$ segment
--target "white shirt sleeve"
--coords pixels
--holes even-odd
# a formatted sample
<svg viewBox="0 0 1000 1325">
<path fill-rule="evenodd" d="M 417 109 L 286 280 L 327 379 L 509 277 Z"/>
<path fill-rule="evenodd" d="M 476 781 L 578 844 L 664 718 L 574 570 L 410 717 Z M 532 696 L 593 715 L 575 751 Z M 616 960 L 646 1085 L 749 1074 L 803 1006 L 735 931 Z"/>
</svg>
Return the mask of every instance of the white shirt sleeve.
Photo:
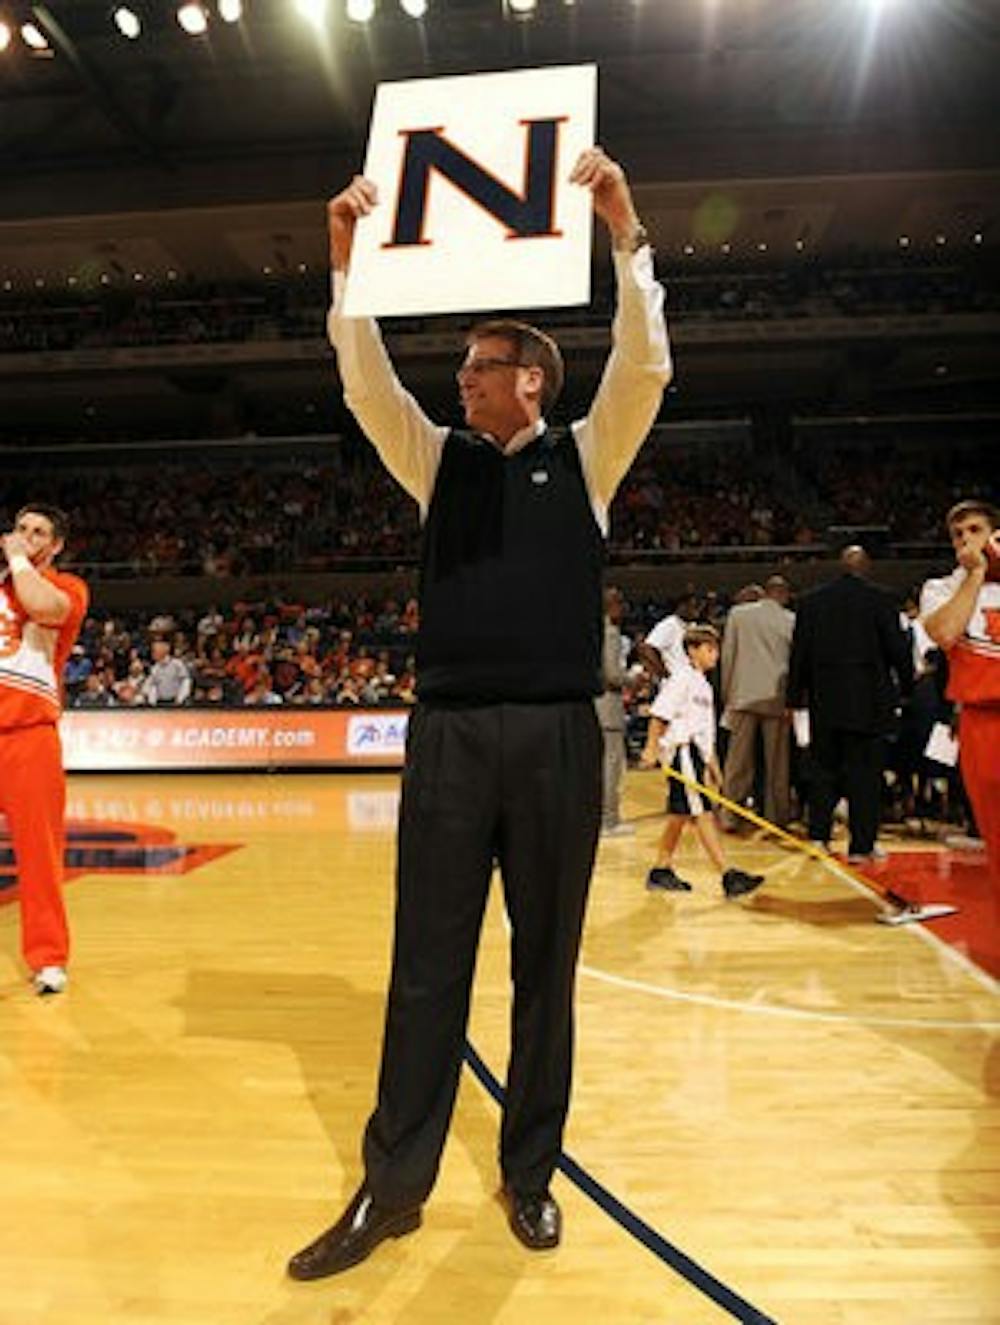
<svg viewBox="0 0 1000 1325">
<path fill-rule="evenodd" d="M 964 578 L 964 572 L 958 569 L 945 577 L 930 579 L 925 582 L 921 591 L 919 606 L 920 619 L 923 620 L 951 599 L 957 591 Z"/>
<path fill-rule="evenodd" d="M 346 403 L 392 475 L 419 504 L 422 517 L 426 517 L 448 428 L 432 424 L 411 394 L 403 388 L 396 375 L 374 319 L 345 317 L 341 314 L 345 280 L 343 273 L 334 273 L 333 302 L 327 321 L 328 337 L 337 354 Z"/>
<path fill-rule="evenodd" d="M 613 252 L 617 286 L 617 307 L 612 329 L 612 349 L 588 415 L 572 425 L 590 498 L 600 528 L 608 534 L 608 508 L 617 488 L 646 437 L 658 411 L 664 389 L 672 375 L 672 361 L 663 309 L 665 292 L 655 277 L 651 249 L 644 247 L 634 254 Z"/>
<path fill-rule="evenodd" d="M 650 708 L 650 715 L 668 723 L 675 721 L 683 702 L 684 692 L 683 678 L 675 674 L 663 681 Z"/>
<path fill-rule="evenodd" d="M 671 615 L 657 622 L 646 637 L 645 642 L 659 651 L 667 668 L 671 671 L 675 670 L 678 657 L 682 654 L 683 626 L 678 617 Z"/>
</svg>

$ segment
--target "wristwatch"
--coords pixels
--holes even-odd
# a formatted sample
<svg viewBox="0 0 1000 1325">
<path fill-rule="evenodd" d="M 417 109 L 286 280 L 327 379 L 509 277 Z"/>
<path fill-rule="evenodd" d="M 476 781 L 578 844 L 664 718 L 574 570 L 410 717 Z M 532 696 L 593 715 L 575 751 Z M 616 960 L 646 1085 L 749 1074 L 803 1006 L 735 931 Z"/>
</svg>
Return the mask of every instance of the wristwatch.
<svg viewBox="0 0 1000 1325">
<path fill-rule="evenodd" d="M 650 243 L 648 232 L 641 222 L 637 220 L 633 228 L 628 234 L 616 237 L 613 243 L 614 250 L 630 253 L 635 253 L 641 248 Z"/>
</svg>

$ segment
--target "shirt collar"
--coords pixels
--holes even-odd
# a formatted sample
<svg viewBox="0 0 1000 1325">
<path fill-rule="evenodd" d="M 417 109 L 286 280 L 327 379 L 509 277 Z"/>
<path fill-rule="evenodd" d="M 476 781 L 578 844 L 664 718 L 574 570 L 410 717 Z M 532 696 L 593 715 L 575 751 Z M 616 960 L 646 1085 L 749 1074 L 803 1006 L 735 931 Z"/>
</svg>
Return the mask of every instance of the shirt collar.
<svg viewBox="0 0 1000 1325">
<path fill-rule="evenodd" d="M 529 425 L 515 433 L 505 447 L 501 447 L 495 438 L 486 433 L 476 434 L 498 450 L 503 456 L 510 456 L 517 453 L 539 437 L 548 429 L 544 418 L 540 418 L 533 424 Z"/>
</svg>

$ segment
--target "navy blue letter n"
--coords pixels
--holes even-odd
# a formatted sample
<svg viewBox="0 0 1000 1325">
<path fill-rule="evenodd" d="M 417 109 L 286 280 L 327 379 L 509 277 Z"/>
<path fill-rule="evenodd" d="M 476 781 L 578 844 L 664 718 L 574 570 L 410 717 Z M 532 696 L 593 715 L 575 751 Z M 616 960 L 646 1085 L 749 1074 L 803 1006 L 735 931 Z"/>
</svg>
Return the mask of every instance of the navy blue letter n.
<svg viewBox="0 0 1000 1325">
<path fill-rule="evenodd" d="M 524 194 L 519 195 L 446 139 L 439 128 L 400 131 L 407 137 L 392 241 L 387 247 L 419 245 L 429 243 L 424 234 L 430 171 L 434 169 L 473 201 L 480 205 L 508 230 L 508 238 L 527 238 L 553 234 L 555 172 L 560 118 L 528 121 L 527 152 Z"/>
</svg>

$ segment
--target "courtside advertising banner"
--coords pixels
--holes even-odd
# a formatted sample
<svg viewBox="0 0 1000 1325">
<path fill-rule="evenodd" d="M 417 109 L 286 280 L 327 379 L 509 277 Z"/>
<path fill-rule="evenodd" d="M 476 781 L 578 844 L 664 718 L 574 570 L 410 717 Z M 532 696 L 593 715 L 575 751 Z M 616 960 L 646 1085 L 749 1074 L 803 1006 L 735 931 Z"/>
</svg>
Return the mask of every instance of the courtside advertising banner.
<svg viewBox="0 0 1000 1325">
<path fill-rule="evenodd" d="M 584 65 L 381 84 L 376 93 L 364 173 L 378 188 L 379 205 L 357 224 L 343 305 L 346 316 L 420 314 L 589 304 L 593 211 L 590 191 L 567 180 L 579 154 L 595 144 L 597 66 Z"/>
<path fill-rule="evenodd" d="M 298 709 L 210 710 L 157 708 L 142 710 L 68 710 L 60 722 L 64 767 L 69 771 L 133 771 L 326 767 L 400 767 L 403 761 L 408 715 L 406 710 L 318 710 Z"/>
</svg>

